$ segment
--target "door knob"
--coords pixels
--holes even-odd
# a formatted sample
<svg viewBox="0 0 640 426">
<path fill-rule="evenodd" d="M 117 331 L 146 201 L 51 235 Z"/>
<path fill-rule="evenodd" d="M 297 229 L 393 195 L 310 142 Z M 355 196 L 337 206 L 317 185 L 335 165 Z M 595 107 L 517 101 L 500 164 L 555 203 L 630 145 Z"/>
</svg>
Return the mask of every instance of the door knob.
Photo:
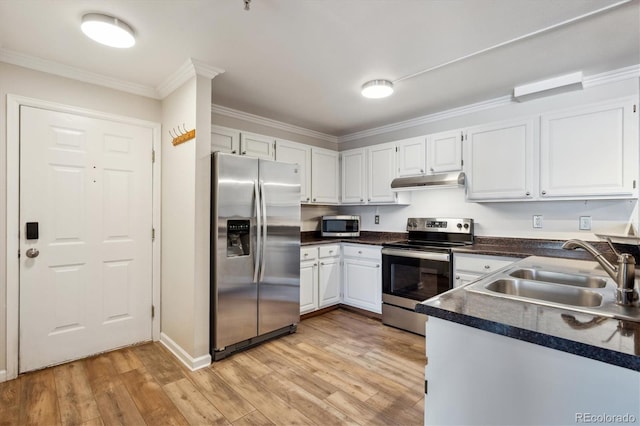
<svg viewBox="0 0 640 426">
<path fill-rule="evenodd" d="M 29 258 L 34 258 L 38 256 L 39 254 L 39 250 L 35 248 L 29 248 L 26 252 L 26 256 Z"/>
</svg>

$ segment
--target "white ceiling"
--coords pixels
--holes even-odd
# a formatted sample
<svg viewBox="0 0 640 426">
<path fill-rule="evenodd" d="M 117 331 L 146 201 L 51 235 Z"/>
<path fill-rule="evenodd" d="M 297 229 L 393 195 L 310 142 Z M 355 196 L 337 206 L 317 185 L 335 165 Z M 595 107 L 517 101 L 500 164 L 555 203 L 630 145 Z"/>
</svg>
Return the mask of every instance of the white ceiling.
<svg viewBox="0 0 640 426">
<path fill-rule="evenodd" d="M 367 80 L 378 78 L 395 80 L 563 22 L 615 3 L 618 0 L 252 0 L 250 12 L 244 11 L 244 0 L 0 0 L 0 53 L 39 58 L 125 82 L 154 91 L 191 57 L 226 71 L 213 80 L 212 103 L 335 136 L 344 135 L 511 94 L 513 86 L 579 70 L 588 76 L 640 63 L 640 0 L 633 1 L 442 67 L 397 83 L 393 97 L 373 101 L 360 96 L 360 86 Z M 133 49 L 121 50 L 100 46 L 80 33 L 81 16 L 88 12 L 109 13 L 129 23 L 136 30 L 138 42 Z"/>
</svg>

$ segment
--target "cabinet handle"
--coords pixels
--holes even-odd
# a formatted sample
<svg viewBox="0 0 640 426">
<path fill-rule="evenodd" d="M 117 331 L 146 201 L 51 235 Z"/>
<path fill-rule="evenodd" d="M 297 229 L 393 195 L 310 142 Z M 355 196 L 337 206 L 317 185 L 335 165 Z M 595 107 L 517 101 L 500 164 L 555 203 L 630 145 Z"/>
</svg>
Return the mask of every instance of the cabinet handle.
<svg viewBox="0 0 640 426">
<path fill-rule="evenodd" d="M 306 201 L 310 201 L 310 198 L 308 197 L 307 196 Z"/>
<path fill-rule="evenodd" d="M 368 201 L 371 201 L 371 198 L 368 198 Z"/>
<path fill-rule="evenodd" d="M 313 267 L 317 267 L 318 265 L 319 264 L 315 263 L 314 262 Z"/>
<path fill-rule="evenodd" d="M 332 252 L 333 254 L 333 250 L 329 250 L 330 255 Z"/>
<path fill-rule="evenodd" d="M 432 168 L 434 167 L 430 168 L 430 170 L 433 174 L 434 172 L 434 168 Z"/>
<path fill-rule="evenodd" d="M 546 195 L 546 191 L 544 190 L 540 193 L 542 193 L 542 195 Z"/>
<path fill-rule="evenodd" d="M 232 154 L 236 154 L 238 152 L 236 150 L 232 150 L 231 152 Z"/>
<path fill-rule="evenodd" d="M 358 254 L 362 254 L 362 251 L 358 251 Z"/>
<path fill-rule="evenodd" d="M 361 197 L 360 202 L 363 202 L 365 200 L 362 198 Z"/>
<path fill-rule="evenodd" d="M 320 262 L 320 265 L 324 266 L 326 264 L 324 262 Z"/>
<path fill-rule="evenodd" d="M 376 268 L 380 268 L 380 265 L 378 264 L 376 264 Z"/>
<path fill-rule="evenodd" d="M 460 280 L 460 276 L 458 275 L 456 275 L 455 279 L 458 280 Z"/>
<path fill-rule="evenodd" d="M 489 265 L 484 265 L 484 269 L 489 269 L 492 267 Z"/>
<path fill-rule="evenodd" d="M 242 155 L 246 155 L 246 151 L 244 151 L 243 150 Z"/>
<path fill-rule="evenodd" d="M 420 169 L 420 173 L 424 173 L 424 169 Z"/>
<path fill-rule="evenodd" d="M 528 190 L 525 195 L 528 196 L 530 196 L 530 192 Z"/>
<path fill-rule="evenodd" d="M 316 202 L 316 198 L 314 198 L 313 201 Z"/>
<path fill-rule="evenodd" d="M 304 257 L 308 257 L 309 254 L 308 253 L 304 253 Z"/>
</svg>

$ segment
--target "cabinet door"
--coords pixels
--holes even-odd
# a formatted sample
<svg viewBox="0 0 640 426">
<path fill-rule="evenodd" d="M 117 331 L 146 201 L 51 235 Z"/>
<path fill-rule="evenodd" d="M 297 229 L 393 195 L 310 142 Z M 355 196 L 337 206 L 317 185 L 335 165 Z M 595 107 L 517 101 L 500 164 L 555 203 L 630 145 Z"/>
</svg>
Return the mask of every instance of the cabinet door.
<svg viewBox="0 0 640 426">
<path fill-rule="evenodd" d="M 265 136 L 251 133 L 241 132 L 240 154 L 258 158 L 273 160 L 274 158 L 274 146 L 275 142 L 273 137 Z"/>
<path fill-rule="evenodd" d="M 329 150 L 317 148 L 312 148 L 312 167 L 311 171 L 312 181 L 311 186 L 312 202 L 317 203 L 338 204 L 339 200 L 339 156 L 337 152 Z"/>
<path fill-rule="evenodd" d="M 318 264 L 316 260 L 301 262 L 300 269 L 300 313 L 302 314 L 313 311 L 318 308 Z"/>
<path fill-rule="evenodd" d="M 211 129 L 211 152 L 214 152 L 218 151 L 228 153 L 236 154 L 239 152 L 240 140 L 240 131 L 220 126 L 213 125 Z"/>
<path fill-rule="evenodd" d="M 425 137 L 422 136 L 399 141 L 396 143 L 398 149 L 397 153 L 398 167 L 397 177 L 421 175 L 426 173 Z"/>
<path fill-rule="evenodd" d="M 368 148 L 368 201 L 371 203 L 392 203 L 396 201 L 396 193 L 391 190 L 391 182 L 396 176 L 396 146 L 394 142 L 393 144 L 381 144 Z"/>
<path fill-rule="evenodd" d="M 456 288 L 467 284 L 481 277 L 481 275 L 470 274 L 466 273 L 455 273 L 455 278 L 453 283 L 453 287 Z"/>
<path fill-rule="evenodd" d="M 366 194 L 366 187 L 365 183 L 366 177 L 365 149 L 358 149 L 341 152 L 342 186 L 342 190 L 341 199 L 342 203 L 351 204 L 361 204 L 365 202 Z"/>
<path fill-rule="evenodd" d="M 541 197 L 620 196 L 630 196 L 634 194 L 638 172 L 638 116 L 633 111 L 633 99 L 613 102 L 542 115 L 541 126 L 540 193 Z"/>
<path fill-rule="evenodd" d="M 350 259 L 345 259 L 343 277 L 344 287 L 343 302 L 348 305 L 360 308 L 381 314 L 382 299 L 381 298 L 381 274 L 380 263 L 371 261 Z"/>
<path fill-rule="evenodd" d="M 330 258 L 321 259 L 319 263 L 318 307 L 320 308 L 340 303 L 341 278 L 340 269 L 340 257 Z"/>
<path fill-rule="evenodd" d="M 436 173 L 456 171 L 462 170 L 462 140 L 463 132 L 459 130 L 455 130 L 431 135 L 427 136 L 427 169 L 430 174 Z"/>
<path fill-rule="evenodd" d="M 467 177 L 467 199 L 472 200 L 494 200 L 525 199 L 533 197 L 534 150 L 533 135 L 533 120 L 521 120 L 505 123 L 501 123 L 478 127 L 468 130 L 464 150 L 464 160 Z"/>
<path fill-rule="evenodd" d="M 310 202 L 311 174 L 311 147 L 302 144 L 278 139 L 276 142 L 276 151 L 275 153 L 276 161 L 297 164 L 299 165 L 299 171 L 301 182 L 301 202 L 306 203 Z"/>
</svg>

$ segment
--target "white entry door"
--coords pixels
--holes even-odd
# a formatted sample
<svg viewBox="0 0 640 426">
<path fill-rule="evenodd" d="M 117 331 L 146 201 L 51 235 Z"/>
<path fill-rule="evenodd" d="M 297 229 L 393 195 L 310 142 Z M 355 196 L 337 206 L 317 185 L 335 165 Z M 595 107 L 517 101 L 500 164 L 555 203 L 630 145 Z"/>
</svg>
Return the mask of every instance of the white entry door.
<svg viewBox="0 0 640 426">
<path fill-rule="evenodd" d="M 19 372 L 28 371 L 151 339 L 152 335 L 151 307 L 152 303 L 152 130 L 144 127 L 24 106 L 20 107 L 20 311 Z"/>
</svg>

